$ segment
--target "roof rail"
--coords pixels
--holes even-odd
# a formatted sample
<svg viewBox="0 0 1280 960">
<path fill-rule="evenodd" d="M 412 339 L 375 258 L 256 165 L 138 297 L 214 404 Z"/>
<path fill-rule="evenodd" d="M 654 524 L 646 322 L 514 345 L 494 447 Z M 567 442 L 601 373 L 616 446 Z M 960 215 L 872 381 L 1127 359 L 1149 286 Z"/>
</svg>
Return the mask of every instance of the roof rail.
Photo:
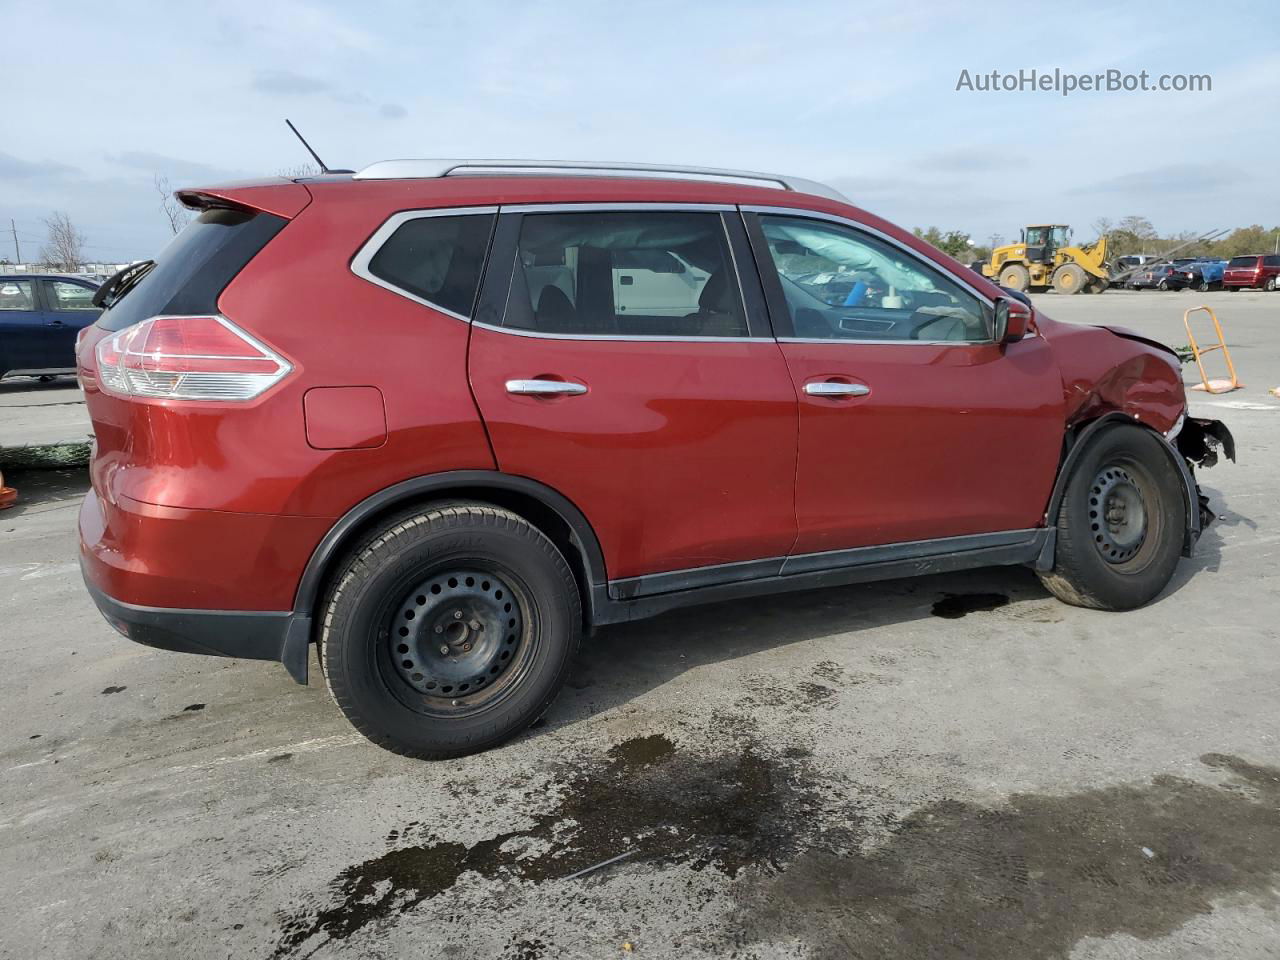
<svg viewBox="0 0 1280 960">
<path fill-rule="evenodd" d="M 400 159 L 375 162 L 353 175 L 356 180 L 374 180 L 436 178 L 451 176 L 498 176 L 515 175 L 625 177 L 629 176 L 664 179 L 689 179 L 760 186 L 817 195 L 848 203 L 847 198 L 827 185 L 811 180 L 773 174 L 725 169 L 640 163 L 482 159 Z"/>
</svg>

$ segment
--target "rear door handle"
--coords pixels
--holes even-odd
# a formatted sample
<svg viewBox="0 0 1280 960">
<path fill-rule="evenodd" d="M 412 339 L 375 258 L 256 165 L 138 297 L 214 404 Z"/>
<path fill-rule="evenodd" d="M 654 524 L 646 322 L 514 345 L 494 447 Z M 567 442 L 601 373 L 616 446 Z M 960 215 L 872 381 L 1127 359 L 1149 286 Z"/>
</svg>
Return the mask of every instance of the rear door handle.
<svg viewBox="0 0 1280 960">
<path fill-rule="evenodd" d="M 533 379 L 531 380 L 510 380 L 506 382 L 505 389 L 509 394 L 535 396 L 573 396 L 585 394 L 588 390 L 585 385 L 568 381 Z"/>
<path fill-rule="evenodd" d="M 804 389 L 806 395 L 824 397 L 850 397 L 865 396 L 870 393 L 870 388 L 866 384 L 834 381 L 817 381 L 804 384 Z"/>
</svg>

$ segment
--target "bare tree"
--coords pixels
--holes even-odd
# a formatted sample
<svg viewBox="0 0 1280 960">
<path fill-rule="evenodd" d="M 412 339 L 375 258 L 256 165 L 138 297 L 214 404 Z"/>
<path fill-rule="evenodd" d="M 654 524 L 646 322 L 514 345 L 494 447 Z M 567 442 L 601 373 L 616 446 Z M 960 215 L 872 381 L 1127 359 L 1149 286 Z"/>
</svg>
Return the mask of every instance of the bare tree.
<svg viewBox="0 0 1280 960">
<path fill-rule="evenodd" d="M 189 223 L 191 216 L 190 212 L 175 198 L 168 178 L 157 174 L 153 180 L 155 187 L 161 198 L 161 209 L 171 230 L 175 236 Z"/>
<path fill-rule="evenodd" d="M 1093 231 L 1100 237 L 1109 234 L 1113 228 L 1113 223 L 1108 217 L 1099 217 L 1092 222 Z"/>
<path fill-rule="evenodd" d="M 74 225 L 66 213 L 56 210 L 51 216 L 43 220 L 48 232 L 46 241 L 40 253 L 43 262 L 56 269 L 64 271 L 77 270 L 83 262 L 82 249 L 86 238 Z"/>
</svg>

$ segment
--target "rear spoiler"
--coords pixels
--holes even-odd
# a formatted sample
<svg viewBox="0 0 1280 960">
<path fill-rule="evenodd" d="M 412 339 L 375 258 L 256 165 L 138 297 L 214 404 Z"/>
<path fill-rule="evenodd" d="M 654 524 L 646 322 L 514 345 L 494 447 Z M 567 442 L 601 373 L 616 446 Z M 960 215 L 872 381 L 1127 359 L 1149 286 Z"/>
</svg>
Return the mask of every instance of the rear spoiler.
<svg viewBox="0 0 1280 960">
<path fill-rule="evenodd" d="M 290 219 L 296 217 L 311 201 L 312 195 L 304 185 L 284 178 L 265 178 L 267 179 L 239 181 L 212 187 L 182 189 L 174 192 L 175 199 L 190 209 L 200 211 L 211 209 L 228 209 L 263 212 Z"/>
</svg>

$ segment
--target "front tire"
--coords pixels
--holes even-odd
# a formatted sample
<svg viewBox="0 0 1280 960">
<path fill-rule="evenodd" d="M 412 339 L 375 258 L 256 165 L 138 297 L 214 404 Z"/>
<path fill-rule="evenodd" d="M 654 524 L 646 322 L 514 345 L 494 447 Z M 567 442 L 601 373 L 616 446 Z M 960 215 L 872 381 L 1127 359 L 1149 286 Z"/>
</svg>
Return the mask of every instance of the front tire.
<svg viewBox="0 0 1280 960">
<path fill-rule="evenodd" d="M 1186 501 L 1181 479 L 1159 437 L 1142 427 L 1122 425 L 1106 429 L 1095 437 L 1074 466 L 1058 513 L 1055 564 L 1050 572 L 1039 575 L 1047 590 L 1071 605 L 1110 610 L 1128 610 L 1151 602 L 1168 584 L 1180 558 L 1187 526 Z"/>
<path fill-rule="evenodd" d="M 1078 264 L 1070 263 L 1064 265 L 1057 270 L 1053 277 L 1052 282 L 1055 292 L 1061 295 L 1074 295 L 1084 290 L 1089 279 L 1086 273 Z"/>
<path fill-rule="evenodd" d="M 356 729 L 387 750 L 418 759 L 444 759 L 482 751 L 512 738 L 546 711 L 565 681 L 582 633 L 581 603 L 576 582 L 563 555 L 546 536 L 514 512 L 480 503 L 449 503 L 396 518 L 351 556 L 334 580 L 324 608 L 320 641 L 325 677 L 334 700 Z"/>
<path fill-rule="evenodd" d="M 1020 264 L 1008 264 L 1002 268 L 999 274 L 999 285 L 1020 292 L 1026 291 L 1030 285 L 1030 275 L 1028 269 Z"/>
</svg>

